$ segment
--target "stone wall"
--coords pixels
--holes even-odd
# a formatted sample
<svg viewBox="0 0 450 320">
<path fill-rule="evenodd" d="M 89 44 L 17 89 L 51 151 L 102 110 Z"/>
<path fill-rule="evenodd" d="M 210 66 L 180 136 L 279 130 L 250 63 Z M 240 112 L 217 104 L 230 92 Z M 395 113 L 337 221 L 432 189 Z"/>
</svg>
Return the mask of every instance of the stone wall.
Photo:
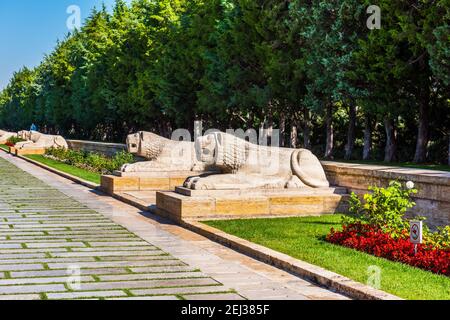
<svg viewBox="0 0 450 320">
<path fill-rule="evenodd" d="M 331 184 L 348 188 L 350 192 L 354 192 L 358 194 L 365 193 L 370 185 L 387 186 L 390 180 L 397 180 L 401 182 L 413 181 L 419 192 L 414 199 L 417 205 L 408 213 L 409 217 L 415 214 L 428 217 L 427 224 L 432 227 L 444 225 L 450 225 L 450 172 L 419 169 L 403 168 L 388 166 L 380 166 L 331 162 L 323 162 L 324 169 Z"/>
<path fill-rule="evenodd" d="M 67 140 L 70 149 L 76 150 L 80 150 L 99 153 L 104 154 L 108 156 L 114 156 L 118 152 L 126 150 L 126 145 L 124 144 L 105 143 L 88 141 L 74 140 Z"/>
</svg>

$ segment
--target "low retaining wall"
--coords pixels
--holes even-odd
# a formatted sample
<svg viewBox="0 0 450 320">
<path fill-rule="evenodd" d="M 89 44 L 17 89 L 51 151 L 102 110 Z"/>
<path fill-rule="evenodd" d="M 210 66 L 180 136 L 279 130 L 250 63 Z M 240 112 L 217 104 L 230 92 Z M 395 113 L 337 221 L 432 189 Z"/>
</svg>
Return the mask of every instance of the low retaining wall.
<svg viewBox="0 0 450 320">
<path fill-rule="evenodd" d="M 109 156 L 113 156 L 117 153 L 121 151 L 125 151 L 127 148 L 125 144 L 104 143 L 98 142 L 89 141 L 73 140 L 67 140 L 70 149 L 76 150 L 80 150 L 99 153 Z"/>
<path fill-rule="evenodd" d="M 366 193 L 369 186 L 373 185 L 380 186 L 387 186 L 390 180 L 397 180 L 401 182 L 413 181 L 418 192 L 414 199 L 417 205 L 407 215 L 415 214 L 427 217 L 427 224 L 432 227 L 446 225 L 450 225 L 450 172 L 419 169 L 404 168 L 388 166 L 382 166 L 328 162 L 323 162 L 324 169 L 331 184 L 337 186 L 349 188 L 349 192 L 354 192 L 358 194 Z"/>
</svg>

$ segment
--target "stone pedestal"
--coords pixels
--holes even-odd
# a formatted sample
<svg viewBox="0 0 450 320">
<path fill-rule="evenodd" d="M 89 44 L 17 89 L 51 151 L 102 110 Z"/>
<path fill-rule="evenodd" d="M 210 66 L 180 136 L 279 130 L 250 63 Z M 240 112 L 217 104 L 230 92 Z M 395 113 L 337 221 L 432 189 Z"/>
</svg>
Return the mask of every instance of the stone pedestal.
<svg viewBox="0 0 450 320">
<path fill-rule="evenodd" d="M 175 187 L 182 186 L 185 180 L 190 177 L 205 174 L 205 172 L 181 171 L 173 171 L 169 172 L 165 171 L 160 172 L 138 173 L 131 173 L 115 172 L 114 175 L 105 175 L 101 177 L 101 187 L 103 191 L 112 194 L 130 191 L 166 191 L 175 190 Z"/>
<path fill-rule="evenodd" d="M 177 221 L 189 219 L 241 218 L 262 217 L 302 216 L 330 214 L 348 211 L 347 205 L 348 195 L 345 188 L 300 189 L 292 190 L 260 190 L 215 190 L 211 191 L 193 190 L 177 187 L 175 192 L 156 192 L 156 213 Z"/>
<path fill-rule="evenodd" d="M 46 151 L 45 149 L 41 148 L 28 148 L 22 149 L 10 148 L 11 153 L 17 155 L 17 156 L 32 155 L 44 155 Z M 13 150 L 11 150 L 11 149 L 15 149 Z"/>
</svg>

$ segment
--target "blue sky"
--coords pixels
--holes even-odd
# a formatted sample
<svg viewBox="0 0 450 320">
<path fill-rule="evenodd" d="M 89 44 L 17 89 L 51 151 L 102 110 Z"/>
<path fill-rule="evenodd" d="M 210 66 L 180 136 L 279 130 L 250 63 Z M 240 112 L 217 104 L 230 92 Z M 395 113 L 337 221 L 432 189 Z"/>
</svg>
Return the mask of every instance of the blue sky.
<svg viewBox="0 0 450 320">
<path fill-rule="evenodd" d="M 76 5 L 80 7 L 82 21 L 89 15 L 93 7 L 100 7 L 103 2 L 110 9 L 116 0 L 0 0 L 0 90 L 6 86 L 14 71 L 19 70 L 22 66 L 33 67 L 38 65 L 46 53 L 50 53 L 54 47 L 58 39 L 62 39 L 69 31 L 65 23 L 70 16 L 67 12 L 67 8 L 71 5 Z"/>
</svg>

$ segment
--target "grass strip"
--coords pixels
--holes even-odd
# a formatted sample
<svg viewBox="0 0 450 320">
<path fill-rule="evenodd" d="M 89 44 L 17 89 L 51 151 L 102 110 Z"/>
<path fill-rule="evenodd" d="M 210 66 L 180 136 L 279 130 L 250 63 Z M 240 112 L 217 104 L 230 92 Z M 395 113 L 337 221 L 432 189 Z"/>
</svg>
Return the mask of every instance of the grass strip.
<svg viewBox="0 0 450 320">
<path fill-rule="evenodd" d="M 203 223 L 228 233 L 291 256 L 301 260 L 324 268 L 365 284 L 370 284 L 373 274 L 374 266 L 380 269 L 380 289 L 406 299 L 450 299 L 450 277 L 435 274 L 397 262 L 390 261 L 348 248 L 331 244 L 325 241 L 325 237 L 332 227 L 340 229 L 341 215 L 327 215 L 319 217 L 304 217 L 264 219 L 227 220 L 207 221 Z"/>
<path fill-rule="evenodd" d="M 87 170 L 75 167 L 62 162 L 51 159 L 49 159 L 42 155 L 26 155 L 25 157 L 43 164 L 63 172 L 93 183 L 100 184 L 101 176 L 99 173 L 92 172 Z"/>
</svg>

